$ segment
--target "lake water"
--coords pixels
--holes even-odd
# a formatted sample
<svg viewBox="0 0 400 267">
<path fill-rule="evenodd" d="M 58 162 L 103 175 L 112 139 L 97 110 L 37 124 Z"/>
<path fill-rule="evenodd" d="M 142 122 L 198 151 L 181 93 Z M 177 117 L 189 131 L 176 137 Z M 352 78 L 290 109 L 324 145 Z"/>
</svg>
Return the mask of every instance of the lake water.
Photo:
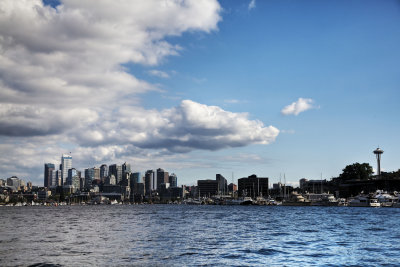
<svg viewBox="0 0 400 267">
<path fill-rule="evenodd" d="M 53 264 L 72 266 L 115 266 L 119 265 L 164 266 L 294 266 L 314 265 L 319 266 L 400 266 L 400 209 L 390 208 L 312 207 L 230 206 L 142 205 L 114 205 L 110 206 L 9 207 L 0 207 L 0 266 L 21 266 Z"/>
</svg>

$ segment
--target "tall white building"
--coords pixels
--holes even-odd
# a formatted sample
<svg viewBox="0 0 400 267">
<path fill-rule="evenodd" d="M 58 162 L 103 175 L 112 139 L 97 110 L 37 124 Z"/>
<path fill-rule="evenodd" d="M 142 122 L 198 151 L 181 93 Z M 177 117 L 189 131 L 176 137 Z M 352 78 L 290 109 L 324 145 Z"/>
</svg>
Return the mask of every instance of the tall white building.
<svg viewBox="0 0 400 267">
<path fill-rule="evenodd" d="M 68 170 L 72 168 L 72 156 L 68 154 L 63 154 L 61 158 L 61 175 L 62 184 L 63 186 L 66 181 L 68 176 Z"/>
</svg>

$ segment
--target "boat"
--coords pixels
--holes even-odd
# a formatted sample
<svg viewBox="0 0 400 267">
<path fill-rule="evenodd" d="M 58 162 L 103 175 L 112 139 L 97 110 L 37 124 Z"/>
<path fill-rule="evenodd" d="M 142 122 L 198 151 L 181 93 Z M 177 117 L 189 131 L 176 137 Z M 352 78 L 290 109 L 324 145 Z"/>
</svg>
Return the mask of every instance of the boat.
<svg viewBox="0 0 400 267">
<path fill-rule="evenodd" d="M 338 201 L 334 196 L 335 195 L 327 193 L 324 193 L 320 194 L 311 194 L 307 195 L 309 200 L 311 201 L 311 206 L 338 206 L 339 202 Z"/>
<path fill-rule="evenodd" d="M 254 202 L 251 197 L 245 197 L 241 200 L 240 205 L 253 205 L 254 203 Z"/>
<path fill-rule="evenodd" d="M 338 201 L 338 206 L 347 206 L 348 204 L 346 198 L 339 198 Z"/>
<path fill-rule="evenodd" d="M 188 198 L 190 199 L 187 199 L 183 202 L 187 205 L 201 205 L 203 204 L 201 200 L 194 199 Z"/>
<path fill-rule="evenodd" d="M 396 203 L 396 197 L 387 193 L 388 192 L 382 192 L 381 190 L 377 190 L 375 194 L 374 195 L 375 198 L 377 198 L 381 205 L 381 207 L 392 207 L 394 203 L 395 201 Z"/>
<path fill-rule="evenodd" d="M 306 199 L 300 194 L 294 191 L 293 191 L 290 196 L 289 199 L 285 199 L 282 201 L 282 205 L 285 206 L 309 206 L 311 205 L 311 201 L 310 201 L 307 199 Z"/>
<path fill-rule="evenodd" d="M 261 196 L 260 196 L 256 198 L 255 203 L 257 205 L 268 205 L 269 201 L 268 203 L 268 200 Z"/>
<path fill-rule="evenodd" d="M 369 196 L 361 195 L 359 195 L 353 198 L 348 202 L 348 206 L 353 207 L 380 207 L 381 205 L 377 198 L 376 198 Z"/>
</svg>

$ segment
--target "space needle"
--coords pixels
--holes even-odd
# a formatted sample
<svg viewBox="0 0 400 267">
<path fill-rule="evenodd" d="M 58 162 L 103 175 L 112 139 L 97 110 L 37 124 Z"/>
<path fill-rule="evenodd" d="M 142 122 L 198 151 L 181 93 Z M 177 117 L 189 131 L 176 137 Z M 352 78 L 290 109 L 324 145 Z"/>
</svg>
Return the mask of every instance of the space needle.
<svg viewBox="0 0 400 267">
<path fill-rule="evenodd" d="M 372 152 L 376 155 L 377 161 L 377 174 L 379 177 L 380 178 L 381 173 L 380 166 L 381 153 L 382 155 L 384 151 L 382 150 L 378 147 L 377 149 Z"/>
</svg>

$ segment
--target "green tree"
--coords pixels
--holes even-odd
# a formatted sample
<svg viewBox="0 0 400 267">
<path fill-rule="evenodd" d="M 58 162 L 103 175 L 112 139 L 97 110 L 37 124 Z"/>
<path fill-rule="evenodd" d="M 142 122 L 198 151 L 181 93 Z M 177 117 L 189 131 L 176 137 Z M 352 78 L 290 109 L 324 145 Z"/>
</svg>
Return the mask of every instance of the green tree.
<svg viewBox="0 0 400 267">
<path fill-rule="evenodd" d="M 347 165 L 343 170 L 343 173 L 338 177 L 342 180 L 368 180 L 372 174 L 373 172 L 373 168 L 367 163 L 361 163 L 363 164 L 357 163 L 355 163 L 351 165 Z"/>
</svg>

